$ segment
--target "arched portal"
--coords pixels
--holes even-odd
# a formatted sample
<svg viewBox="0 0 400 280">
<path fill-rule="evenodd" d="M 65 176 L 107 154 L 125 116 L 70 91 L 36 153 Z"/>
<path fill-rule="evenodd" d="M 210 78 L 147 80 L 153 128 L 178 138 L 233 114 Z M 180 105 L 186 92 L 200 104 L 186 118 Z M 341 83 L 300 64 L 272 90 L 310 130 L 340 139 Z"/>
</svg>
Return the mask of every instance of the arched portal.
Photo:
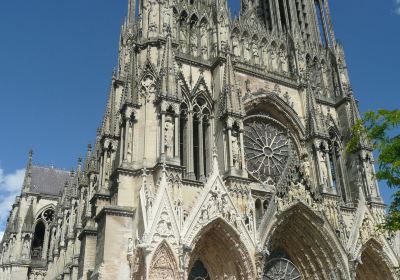
<svg viewBox="0 0 400 280">
<path fill-rule="evenodd" d="M 269 238 L 266 243 L 270 254 L 266 261 L 266 265 L 272 259 L 278 259 L 282 261 L 291 268 L 287 272 L 293 272 L 294 279 L 349 279 L 349 277 L 344 260 L 346 257 L 343 249 L 333 233 L 326 226 L 326 222 L 301 202 L 277 216 L 277 221 L 268 234 Z M 270 274 L 270 269 L 267 265 L 264 268 L 264 279 L 292 279 L 292 278 L 265 278 Z M 296 269 L 300 275 L 297 277 Z"/>
<path fill-rule="evenodd" d="M 251 260 L 246 248 L 240 239 L 240 235 L 224 221 L 217 219 L 203 230 L 197 239 L 190 256 L 188 275 L 189 279 L 230 279 L 234 280 L 245 279 L 254 279 L 253 270 Z M 193 276 L 198 276 L 203 278 L 189 278 Z"/>
<path fill-rule="evenodd" d="M 375 240 L 370 240 L 366 245 L 361 255 L 361 261 L 357 267 L 356 274 L 356 280 L 378 280 L 382 279 L 389 280 L 395 279 L 388 264 L 385 260 L 383 256 L 383 249 L 381 245 Z"/>
<path fill-rule="evenodd" d="M 149 271 L 149 275 L 148 280 L 173 280 L 178 279 L 178 268 L 176 260 L 172 251 L 168 244 L 164 240 L 158 247 L 153 256 Z"/>
</svg>

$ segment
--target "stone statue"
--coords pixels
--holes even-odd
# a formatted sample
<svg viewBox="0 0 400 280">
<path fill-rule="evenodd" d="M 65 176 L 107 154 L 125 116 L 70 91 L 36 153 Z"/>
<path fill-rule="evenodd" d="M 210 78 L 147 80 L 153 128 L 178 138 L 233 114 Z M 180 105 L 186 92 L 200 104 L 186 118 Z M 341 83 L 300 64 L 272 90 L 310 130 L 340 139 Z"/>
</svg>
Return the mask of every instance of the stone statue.
<svg viewBox="0 0 400 280">
<path fill-rule="evenodd" d="M 174 125 L 173 120 L 171 116 L 167 116 L 165 123 L 164 133 L 164 137 L 165 153 L 168 159 L 169 158 L 173 158 L 174 156 Z"/>
<path fill-rule="evenodd" d="M 237 136 L 232 136 L 232 154 L 233 166 L 238 169 L 240 168 L 240 148 L 238 138 Z"/>
<path fill-rule="evenodd" d="M 180 47 L 182 52 L 185 53 L 187 52 L 187 31 L 185 27 L 183 26 L 181 26 L 180 31 Z"/>
<path fill-rule="evenodd" d="M 29 239 L 25 239 L 22 246 L 22 251 L 21 255 L 23 259 L 29 259 L 29 245 L 30 241 Z"/>
<path fill-rule="evenodd" d="M 240 52 L 239 41 L 237 36 L 234 36 L 232 39 L 232 51 L 234 56 L 238 57 L 240 56 Z"/>
<path fill-rule="evenodd" d="M 166 3 L 163 7 L 162 13 L 163 17 L 163 25 L 162 27 L 164 36 L 167 36 L 171 26 L 170 20 L 171 22 L 171 10 Z"/>
<path fill-rule="evenodd" d="M 149 24 L 148 29 L 148 34 L 149 38 L 157 36 L 157 31 L 158 27 L 157 20 L 158 22 L 157 7 L 157 3 L 152 1 L 150 1 L 149 4 L 150 5 L 148 15 L 148 20 Z"/>
</svg>

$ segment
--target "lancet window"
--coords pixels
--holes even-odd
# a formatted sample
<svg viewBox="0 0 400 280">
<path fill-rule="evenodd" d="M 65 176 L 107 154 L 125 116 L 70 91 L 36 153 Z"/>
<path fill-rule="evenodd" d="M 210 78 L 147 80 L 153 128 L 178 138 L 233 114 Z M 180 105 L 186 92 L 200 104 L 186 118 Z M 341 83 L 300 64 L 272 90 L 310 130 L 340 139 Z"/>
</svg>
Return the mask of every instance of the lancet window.
<svg viewBox="0 0 400 280">
<path fill-rule="evenodd" d="M 212 149 L 212 143 L 211 139 L 212 135 L 211 128 L 211 110 L 205 98 L 200 93 L 193 101 L 191 105 L 192 110 L 189 110 L 189 106 L 185 103 L 181 104 L 180 127 L 180 136 L 179 141 L 180 153 L 179 151 L 181 164 L 186 167 L 187 176 L 188 178 L 203 181 L 206 177 L 210 170 L 210 165 Z"/>
<path fill-rule="evenodd" d="M 47 257 L 48 248 L 50 244 L 50 236 L 48 233 L 49 224 L 53 221 L 54 217 L 54 209 L 50 208 L 43 211 L 38 217 L 35 225 L 33 238 L 31 246 L 31 258 L 34 259 L 39 260 Z M 26 247 L 27 243 L 22 245 Z M 29 255 L 25 251 L 24 254 Z"/>
<path fill-rule="evenodd" d="M 43 221 L 39 220 L 36 224 L 34 234 L 33 242 L 31 248 L 32 248 L 31 257 L 33 259 L 40 260 L 42 257 L 43 248 L 44 244 L 45 232 L 45 225 Z"/>
<path fill-rule="evenodd" d="M 329 136 L 330 134 L 330 139 L 328 143 L 329 147 L 329 153 L 328 151 L 330 169 L 333 187 L 337 189 L 338 194 L 342 195 L 344 202 L 348 199 L 345 188 L 344 171 L 342 155 L 341 150 L 340 140 L 334 131 L 330 131 Z"/>
</svg>

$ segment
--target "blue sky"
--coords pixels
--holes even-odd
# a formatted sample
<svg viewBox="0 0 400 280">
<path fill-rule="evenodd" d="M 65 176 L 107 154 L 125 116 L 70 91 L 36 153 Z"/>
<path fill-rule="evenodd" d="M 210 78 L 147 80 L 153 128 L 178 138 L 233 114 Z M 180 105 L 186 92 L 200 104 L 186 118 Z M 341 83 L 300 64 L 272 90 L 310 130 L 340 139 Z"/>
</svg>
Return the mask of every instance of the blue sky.
<svg viewBox="0 0 400 280">
<path fill-rule="evenodd" d="M 94 140 L 96 129 L 100 122 L 104 111 L 112 70 L 116 63 L 120 25 L 125 15 L 128 0 L 43 0 L 39 1 L 21 0 L 19 1 L 0 1 L 0 185 L 0 231 L 8 212 L 12 199 L 19 191 L 29 148 L 34 148 L 34 162 L 46 165 L 53 165 L 67 169 L 74 167 L 79 156 L 84 154 L 88 143 Z M 336 0 L 331 2 L 331 11 L 336 36 L 344 45 L 354 91 L 360 101 L 361 111 L 383 108 L 399 108 L 400 48 L 400 0 Z M 390 194 L 383 185 L 384 201 L 389 202 Z M 235 11 L 238 6 L 238 1 L 230 0 Z"/>
</svg>

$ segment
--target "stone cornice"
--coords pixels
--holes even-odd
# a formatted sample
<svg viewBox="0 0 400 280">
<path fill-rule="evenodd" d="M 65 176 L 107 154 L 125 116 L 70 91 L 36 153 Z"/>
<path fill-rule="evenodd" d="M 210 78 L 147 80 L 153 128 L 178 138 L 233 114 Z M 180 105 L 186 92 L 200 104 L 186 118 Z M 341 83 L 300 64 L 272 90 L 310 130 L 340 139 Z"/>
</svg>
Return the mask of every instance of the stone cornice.
<svg viewBox="0 0 400 280">
<path fill-rule="evenodd" d="M 97 236 L 97 230 L 95 228 L 89 227 L 84 229 L 83 229 L 79 235 L 78 234 L 78 239 L 81 240 L 86 236 Z"/>
<path fill-rule="evenodd" d="M 96 215 L 95 220 L 97 222 L 98 222 L 106 216 L 113 216 L 128 217 L 132 218 L 134 214 L 135 210 L 136 209 L 132 207 L 120 206 L 104 206 L 101 211 Z"/>
</svg>

